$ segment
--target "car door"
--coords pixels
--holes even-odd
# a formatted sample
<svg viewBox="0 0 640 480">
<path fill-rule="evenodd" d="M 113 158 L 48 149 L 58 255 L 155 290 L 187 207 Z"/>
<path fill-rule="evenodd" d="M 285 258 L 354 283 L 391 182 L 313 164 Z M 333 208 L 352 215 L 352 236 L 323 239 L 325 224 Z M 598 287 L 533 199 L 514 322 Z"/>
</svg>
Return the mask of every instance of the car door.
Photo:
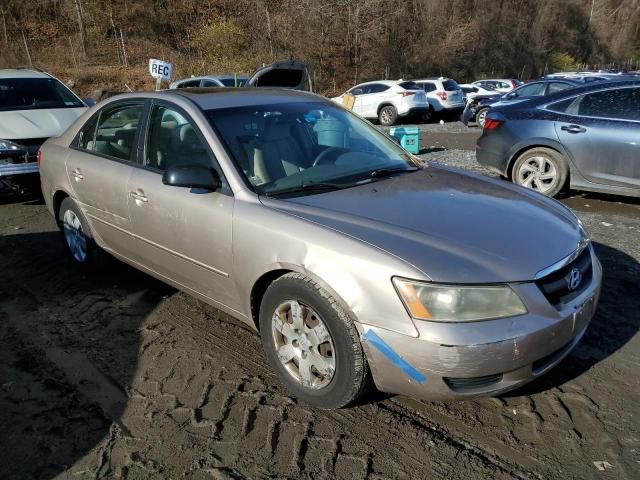
<svg viewBox="0 0 640 480">
<path fill-rule="evenodd" d="M 234 199 L 221 171 L 207 143 L 196 125 L 186 112 L 171 104 L 162 102 L 153 102 L 140 155 L 141 168 L 135 169 L 130 182 L 129 199 L 132 227 L 138 249 L 137 259 L 142 265 L 190 290 L 205 296 L 230 308 L 239 309 L 230 275 L 232 267 L 232 223 Z M 222 187 L 216 192 L 205 191 L 165 185 L 162 179 L 167 167 L 203 165 L 216 170 L 222 180 Z"/>
<path fill-rule="evenodd" d="M 359 115 L 364 117 L 366 113 L 366 106 L 364 102 L 365 100 L 365 87 L 367 86 L 359 85 L 350 89 L 347 93 L 354 97 L 354 103 L 352 109 L 353 112 Z"/>
<path fill-rule="evenodd" d="M 394 95 L 389 86 L 381 83 L 375 83 L 367 86 L 363 100 L 365 105 L 366 117 L 369 118 L 377 118 L 379 106 L 384 102 L 388 102 L 392 101 Z"/>
<path fill-rule="evenodd" d="M 101 239 L 106 248 L 120 252 L 124 255 L 131 254 L 132 243 L 129 234 L 131 226 L 128 204 L 127 186 L 136 164 L 138 139 L 146 102 L 141 101 L 123 101 L 109 104 L 85 124 L 72 144 L 71 152 L 66 160 L 66 168 L 73 190 L 73 195 L 85 215 L 93 233 Z"/>
<path fill-rule="evenodd" d="M 555 123 L 555 129 L 559 139 L 566 149 L 580 173 L 591 182 L 630 188 L 640 188 L 640 87 L 615 88 L 590 93 L 549 106 L 553 111 L 561 110 L 561 116 Z"/>
</svg>

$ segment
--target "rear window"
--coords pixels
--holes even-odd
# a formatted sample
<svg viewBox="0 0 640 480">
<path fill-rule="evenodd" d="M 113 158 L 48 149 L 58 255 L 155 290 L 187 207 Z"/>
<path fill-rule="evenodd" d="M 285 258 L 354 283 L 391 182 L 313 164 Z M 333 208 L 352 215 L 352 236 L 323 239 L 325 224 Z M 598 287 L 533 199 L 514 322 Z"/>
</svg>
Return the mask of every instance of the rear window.
<svg viewBox="0 0 640 480">
<path fill-rule="evenodd" d="M 604 118 L 633 120 L 640 121 L 640 88 L 625 88 L 592 93 L 584 95 L 580 101 L 577 109 L 578 115 Z"/>
<path fill-rule="evenodd" d="M 403 88 L 409 90 L 418 90 L 422 88 L 417 84 L 414 82 L 408 81 L 398 84 Z"/>
<path fill-rule="evenodd" d="M 77 108 L 86 106 L 74 94 L 58 81 L 52 78 L 11 78 L 7 79 L 0 79 L 0 111 L 25 110 L 67 108 Z"/>
<path fill-rule="evenodd" d="M 445 91 L 456 91 L 460 89 L 460 88 L 456 81 L 452 80 L 445 80 L 447 81 L 443 81 L 443 86 Z"/>
</svg>

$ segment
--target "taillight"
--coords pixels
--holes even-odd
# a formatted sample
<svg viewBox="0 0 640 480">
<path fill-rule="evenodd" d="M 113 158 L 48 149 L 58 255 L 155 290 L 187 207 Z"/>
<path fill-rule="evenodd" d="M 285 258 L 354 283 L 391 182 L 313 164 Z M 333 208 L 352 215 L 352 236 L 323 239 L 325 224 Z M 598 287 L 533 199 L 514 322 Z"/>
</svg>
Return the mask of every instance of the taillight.
<svg viewBox="0 0 640 480">
<path fill-rule="evenodd" d="M 41 148 L 39 148 L 37 152 L 37 162 L 38 166 L 40 166 L 42 159 L 42 155 Z"/>
<path fill-rule="evenodd" d="M 504 120 L 500 120 L 489 118 L 485 118 L 484 126 L 483 129 L 489 131 L 498 129 L 500 126 L 504 124 Z"/>
<path fill-rule="evenodd" d="M 446 101 L 448 97 L 448 95 L 446 91 L 442 91 L 440 92 L 436 92 L 436 94 L 441 100 Z"/>
<path fill-rule="evenodd" d="M 405 97 L 413 95 L 417 94 L 416 93 L 415 91 L 404 91 L 403 93 L 402 91 L 402 96 Z"/>
</svg>

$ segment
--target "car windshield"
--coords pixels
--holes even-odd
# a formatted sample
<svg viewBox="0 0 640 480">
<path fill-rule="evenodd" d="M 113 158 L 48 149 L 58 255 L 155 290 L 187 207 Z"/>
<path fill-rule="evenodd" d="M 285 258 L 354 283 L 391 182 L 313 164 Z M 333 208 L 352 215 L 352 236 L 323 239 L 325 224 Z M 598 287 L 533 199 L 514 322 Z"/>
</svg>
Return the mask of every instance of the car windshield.
<svg viewBox="0 0 640 480">
<path fill-rule="evenodd" d="M 372 181 L 382 173 L 411 171 L 421 164 L 419 159 L 411 155 L 367 122 L 340 107 L 323 102 L 293 102 L 210 110 L 206 112 L 213 126 L 243 173 L 258 194 L 277 195 L 312 186 L 321 187 L 344 188 L 365 181 Z"/>
<path fill-rule="evenodd" d="M 85 106 L 80 100 L 58 81 L 52 78 L 9 78 L 5 79 L 0 79 L 0 111 L 43 109 L 68 108 L 76 108 Z"/>
</svg>

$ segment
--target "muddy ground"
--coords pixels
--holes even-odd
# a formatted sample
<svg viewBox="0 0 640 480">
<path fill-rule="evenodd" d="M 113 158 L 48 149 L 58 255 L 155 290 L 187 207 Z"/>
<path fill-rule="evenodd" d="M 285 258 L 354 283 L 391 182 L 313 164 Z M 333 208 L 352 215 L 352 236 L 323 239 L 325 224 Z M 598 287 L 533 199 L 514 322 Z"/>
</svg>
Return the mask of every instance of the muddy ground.
<svg viewBox="0 0 640 480">
<path fill-rule="evenodd" d="M 357 407 L 333 412 L 316 411 L 290 397 L 264 363 L 258 336 L 229 317 L 115 260 L 105 272 L 78 271 L 67 261 L 54 222 L 40 201 L 3 193 L 0 200 L 0 479 L 190 478 L 375 479 L 483 479 L 640 479 L 640 385 L 638 371 L 640 364 L 640 202 L 622 198 L 577 194 L 562 199 L 579 214 L 592 236 L 606 273 L 601 303 L 588 334 L 569 357 L 539 381 L 503 397 L 448 404 L 422 402 L 399 396 L 372 395 Z M 470 151 L 431 149 L 427 157 L 450 165 L 479 170 Z"/>
</svg>

